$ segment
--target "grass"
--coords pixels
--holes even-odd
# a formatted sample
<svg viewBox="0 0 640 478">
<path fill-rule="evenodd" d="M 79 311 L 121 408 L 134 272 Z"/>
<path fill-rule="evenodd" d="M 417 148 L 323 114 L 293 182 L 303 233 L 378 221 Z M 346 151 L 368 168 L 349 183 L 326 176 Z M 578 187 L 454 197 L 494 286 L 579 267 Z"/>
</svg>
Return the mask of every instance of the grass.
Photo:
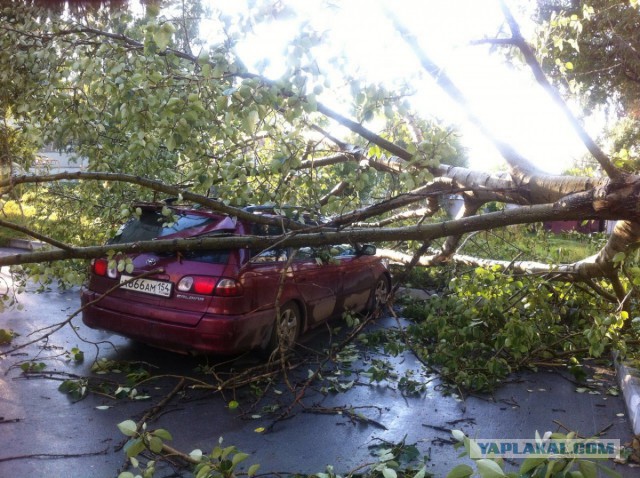
<svg viewBox="0 0 640 478">
<path fill-rule="evenodd" d="M 541 230 L 533 231 L 529 226 L 512 226 L 506 228 L 490 231 L 484 231 L 469 235 L 463 240 L 461 254 L 474 256 L 483 258 L 510 261 L 516 259 L 534 261 L 552 264 L 563 263 L 572 263 L 586 258 L 598 252 L 606 242 L 607 238 L 606 234 L 583 234 L 575 232 L 556 234 Z M 405 285 L 437 290 L 446 286 L 454 276 L 460 273 L 460 266 L 450 265 L 446 267 L 434 268 L 425 268 L 419 267 L 411 271 Z"/>
<path fill-rule="evenodd" d="M 585 237 L 573 236 L 566 238 L 558 235 L 548 234 L 547 238 L 549 246 L 548 248 L 551 253 L 559 259 L 559 262 L 574 262 L 585 258 L 596 253 L 601 247 L 599 243 L 586 235 L 582 234 Z"/>
<path fill-rule="evenodd" d="M 572 263 L 597 253 L 602 247 L 606 240 L 606 236 L 602 234 L 583 234 L 575 232 L 556 234 L 541 230 L 536 231 L 527 226 L 514 226 L 494 231 L 484 231 L 469 236 L 460 253 L 491 259 L 512 260 L 516 257 L 520 260 L 526 260 L 550 263 Z"/>
<path fill-rule="evenodd" d="M 28 227 L 31 221 L 31 219 L 35 214 L 35 208 L 28 206 L 23 206 L 22 209 L 16 201 L 7 201 L 0 204 L 0 220 L 13 223 L 21 226 Z M 12 229 L 0 226 L 0 245 L 7 245 L 11 239 L 31 239 L 28 235 L 19 232 Z"/>
</svg>

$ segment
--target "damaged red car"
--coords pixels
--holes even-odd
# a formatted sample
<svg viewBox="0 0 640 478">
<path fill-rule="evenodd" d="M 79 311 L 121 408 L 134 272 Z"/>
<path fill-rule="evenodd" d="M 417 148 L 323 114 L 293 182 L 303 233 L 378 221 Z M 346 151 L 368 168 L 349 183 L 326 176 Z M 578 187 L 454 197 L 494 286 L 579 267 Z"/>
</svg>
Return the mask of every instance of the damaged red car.
<svg viewBox="0 0 640 478">
<path fill-rule="evenodd" d="M 289 349 L 302 333 L 346 312 L 356 313 L 373 310 L 385 300 L 390 288 L 390 276 L 373 245 L 336 245 L 338 246 L 292 248 L 276 247 L 265 250 L 235 249 L 129 254 L 133 268 L 130 272 L 119 272 L 107 258 L 93 259 L 88 286 L 82 291 L 83 321 L 89 327 L 113 332 L 164 349 L 189 353 L 235 354 L 253 349 L 274 350 L 280 344 Z M 250 222 L 200 208 L 147 204 L 141 206 L 141 214 L 123 225 L 110 243 L 118 244 L 157 239 L 170 239 L 227 235 L 249 235 L 282 234 L 282 228 Z M 260 207 L 249 210 L 254 214 L 278 217 L 272 209 Z M 167 209 L 171 213 L 171 223 L 167 224 Z"/>
</svg>

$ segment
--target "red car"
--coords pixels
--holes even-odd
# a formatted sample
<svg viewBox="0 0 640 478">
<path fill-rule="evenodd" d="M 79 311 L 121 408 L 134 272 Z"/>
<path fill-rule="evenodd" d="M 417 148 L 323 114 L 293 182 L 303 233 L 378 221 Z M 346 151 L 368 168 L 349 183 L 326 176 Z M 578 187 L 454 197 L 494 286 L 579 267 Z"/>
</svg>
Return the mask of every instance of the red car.
<svg viewBox="0 0 640 478">
<path fill-rule="evenodd" d="M 89 287 L 82 292 L 83 322 L 90 327 L 111 331 L 164 349 L 192 353 L 234 354 L 253 349 L 273 350 L 282 342 L 287 349 L 305 331 L 349 311 L 356 313 L 375 309 L 387 297 L 391 278 L 372 245 L 350 246 L 341 245 L 316 248 L 276 248 L 260 251 L 246 249 L 210 250 L 167 253 L 143 253 L 130 255 L 134 268 L 131 273 L 120 273 L 104 258 L 92 260 Z M 165 239 L 226 234 L 240 235 L 281 234 L 281 228 L 248 222 L 203 209 L 170 206 L 173 224 L 164 224 L 168 218 L 161 213 L 164 206 L 142 205 L 142 214 L 121 227 L 110 243 L 126 243 L 160 238 Z M 162 273 L 134 278 L 155 269 L 161 269 Z M 273 211 L 255 209 L 253 213 L 272 215 Z M 123 284 L 108 295 L 102 296 L 119 283 Z"/>
</svg>

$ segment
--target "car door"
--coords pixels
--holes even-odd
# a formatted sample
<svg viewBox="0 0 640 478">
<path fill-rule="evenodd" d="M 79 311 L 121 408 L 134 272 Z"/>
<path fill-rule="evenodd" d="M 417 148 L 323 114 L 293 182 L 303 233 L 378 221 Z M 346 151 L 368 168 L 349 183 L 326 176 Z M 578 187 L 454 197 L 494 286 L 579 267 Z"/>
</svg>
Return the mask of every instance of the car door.
<svg viewBox="0 0 640 478">
<path fill-rule="evenodd" d="M 347 245 L 337 245 L 330 248 L 333 260 L 340 264 L 340 270 L 342 287 L 338 296 L 338 300 L 337 307 L 342 311 L 354 311 L 358 312 L 364 309 L 368 302 L 374 282 L 374 276 L 371 268 L 370 257 L 359 254 L 353 246 Z"/>
<path fill-rule="evenodd" d="M 291 297 L 292 272 L 287 268 L 289 250 L 284 248 L 274 248 L 262 251 L 252 251 L 250 259 L 242 269 L 242 281 L 246 291 L 250 298 L 253 310 L 261 310 L 267 308 L 274 308 L 279 296 L 286 301 Z"/>
<path fill-rule="evenodd" d="M 291 265 L 293 273 L 294 282 L 306 306 L 309 325 L 315 324 L 329 319 L 339 312 L 336 306 L 338 297 L 342 288 L 342 262 L 332 260 L 325 248 L 317 248 L 303 247 L 296 251 Z"/>
</svg>

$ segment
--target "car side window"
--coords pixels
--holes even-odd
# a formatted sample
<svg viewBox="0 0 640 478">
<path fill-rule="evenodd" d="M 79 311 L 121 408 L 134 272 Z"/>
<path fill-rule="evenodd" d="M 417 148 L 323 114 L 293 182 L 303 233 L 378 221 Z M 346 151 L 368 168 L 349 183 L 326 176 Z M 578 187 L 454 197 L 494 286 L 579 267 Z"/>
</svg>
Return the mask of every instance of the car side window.
<svg viewBox="0 0 640 478">
<path fill-rule="evenodd" d="M 319 264 L 323 264 L 336 263 L 337 260 L 352 257 L 356 255 L 356 251 L 354 247 L 350 245 L 335 245 L 331 246 L 320 246 L 312 247 L 308 246 L 297 249 L 293 258 L 294 262 L 300 262 L 315 261 Z M 252 262 L 277 262 L 286 261 L 289 257 L 285 249 L 269 249 L 271 250 L 261 251 L 253 256 Z"/>
<path fill-rule="evenodd" d="M 343 257 L 350 257 L 356 255 L 356 251 L 354 247 L 350 245 L 346 244 L 342 244 L 338 245 L 331 245 L 329 251 L 332 257 L 340 258 Z"/>
<path fill-rule="evenodd" d="M 274 249 L 269 249 L 253 253 L 252 256 L 251 262 L 256 263 L 286 262 L 288 259 L 288 253 L 286 249 L 280 248 Z"/>
<path fill-rule="evenodd" d="M 311 261 L 315 262 L 319 265 L 333 264 L 337 263 L 337 257 L 343 251 L 336 251 L 331 248 L 333 247 L 325 246 L 319 246 L 315 247 L 302 247 L 297 250 L 293 261 L 302 262 L 306 262 Z"/>
<path fill-rule="evenodd" d="M 313 259 L 316 255 L 316 251 L 311 247 L 306 246 L 308 247 L 302 247 L 297 250 L 294 259 L 296 261 L 307 261 Z"/>
</svg>

